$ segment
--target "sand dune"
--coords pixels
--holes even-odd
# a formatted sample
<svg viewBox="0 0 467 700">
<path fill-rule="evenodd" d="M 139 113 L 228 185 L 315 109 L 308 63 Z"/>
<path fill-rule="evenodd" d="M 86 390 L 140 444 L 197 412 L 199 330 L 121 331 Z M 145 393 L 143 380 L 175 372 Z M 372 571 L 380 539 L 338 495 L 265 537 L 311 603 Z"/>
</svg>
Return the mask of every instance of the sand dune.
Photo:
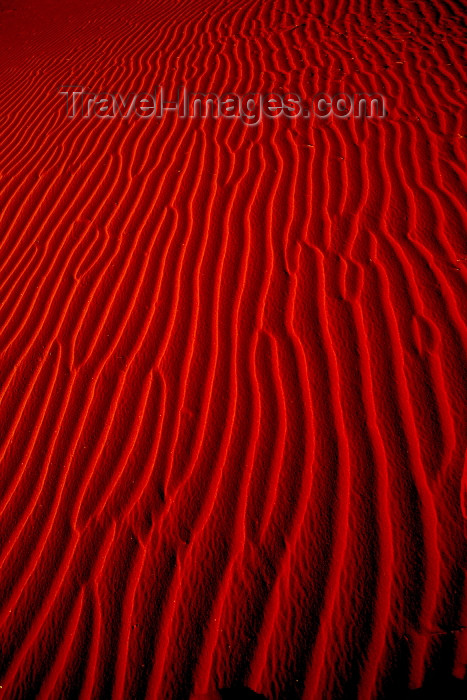
<svg viewBox="0 0 467 700">
<path fill-rule="evenodd" d="M 246 688 L 269 699 L 391 698 L 438 683 L 446 698 L 464 695 L 467 658 L 466 265 L 467 256 L 465 7 L 454 1 L 235 0 L 45 1 L 6 0 L 0 4 L 0 686 L 4 698 L 143 698 L 248 697 Z M 66 84 L 125 95 L 159 86 L 209 93 L 381 93 L 389 111 L 384 119 L 264 119 L 254 128 L 234 119 L 137 119 L 67 118 L 59 88 Z"/>
</svg>

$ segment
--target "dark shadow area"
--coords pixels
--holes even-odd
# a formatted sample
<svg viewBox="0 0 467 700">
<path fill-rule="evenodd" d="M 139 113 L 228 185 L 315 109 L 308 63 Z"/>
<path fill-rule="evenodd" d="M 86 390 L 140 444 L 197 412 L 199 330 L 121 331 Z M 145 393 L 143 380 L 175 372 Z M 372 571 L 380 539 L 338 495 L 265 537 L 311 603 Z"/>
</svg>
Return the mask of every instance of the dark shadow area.
<svg viewBox="0 0 467 700">
<path fill-rule="evenodd" d="M 451 700 L 467 700 L 467 681 L 457 679 L 453 677 L 438 677 L 434 676 L 433 678 L 428 678 L 422 689 L 413 690 L 406 693 L 406 700 L 434 700 L 438 699 Z"/>
<path fill-rule="evenodd" d="M 220 689 L 219 691 L 220 697 L 226 700 L 267 700 L 266 696 L 259 694 L 252 690 L 247 687 L 240 686 L 242 687 Z"/>
</svg>

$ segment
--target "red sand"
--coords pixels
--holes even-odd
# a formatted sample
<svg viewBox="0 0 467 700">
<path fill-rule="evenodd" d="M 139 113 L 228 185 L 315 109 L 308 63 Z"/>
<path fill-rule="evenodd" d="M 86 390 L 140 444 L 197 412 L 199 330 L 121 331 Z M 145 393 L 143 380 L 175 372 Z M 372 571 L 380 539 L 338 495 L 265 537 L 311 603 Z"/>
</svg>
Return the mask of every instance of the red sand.
<svg viewBox="0 0 467 700">
<path fill-rule="evenodd" d="M 299 2 L 294 0 L 156 1 L 3 0 L 0 6 L 0 388 L 0 646 L 1 698 L 189 698 L 243 685 L 271 699 L 402 697 L 405 690 L 440 685 L 446 699 L 464 691 L 467 656 L 466 520 L 467 516 L 466 419 L 466 212 L 465 13 L 461 3 L 417 0 Z M 379 92 L 386 96 L 390 116 L 380 120 L 265 120 L 257 128 L 226 120 L 69 120 L 57 91 L 64 82 L 125 94 L 162 84 L 206 92 L 293 91 L 306 98 L 318 91 Z"/>
</svg>

